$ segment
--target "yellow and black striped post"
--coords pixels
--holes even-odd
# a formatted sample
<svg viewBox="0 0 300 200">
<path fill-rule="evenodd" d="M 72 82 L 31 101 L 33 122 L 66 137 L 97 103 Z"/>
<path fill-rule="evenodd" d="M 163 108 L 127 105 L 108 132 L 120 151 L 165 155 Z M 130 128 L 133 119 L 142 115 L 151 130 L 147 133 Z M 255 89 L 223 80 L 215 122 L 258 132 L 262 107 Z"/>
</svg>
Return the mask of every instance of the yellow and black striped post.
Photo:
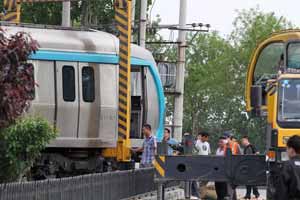
<svg viewBox="0 0 300 200">
<path fill-rule="evenodd" d="M 131 157 L 130 150 L 130 114 L 131 94 L 130 89 L 130 76 L 131 68 L 130 59 L 131 51 L 130 53 L 131 35 L 131 0 L 115 0 L 115 19 L 117 23 L 117 27 L 119 36 L 119 78 L 118 82 L 119 90 L 118 115 L 118 141 L 117 148 L 111 149 L 106 149 L 102 152 L 102 156 L 107 157 L 114 157 L 120 162 L 126 162 L 130 161 Z"/>
<path fill-rule="evenodd" d="M 4 13 L 2 13 L 2 21 L 6 21 L 15 23 L 19 23 L 20 19 L 20 2 L 19 4 L 18 0 L 4 0 L 3 3 L 4 9 Z"/>
<path fill-rule="evenodd" d="M 119 36 L 119 95 L 118 126 L 118 133 L 119 141 L 123 143 L 123 150 L 121 155 L 116 156 L 123 159 L 121 160 L 127 159 L 123 157 L 131 157 L 130 156 L 129 151 L 125 150 L 125 148 L 129 149 L 130 143 L 129 137 L 130 133 L 130 104 L 131 100 L 130 83 L 130 78 L 131 66 L 130 59 L 131 51 L 130 53 L 131 35 L 131 0 L 116 0 L 115 5 L 115 19 L 117 23 L 117 27 Z"/>
<path fill-rule="evenodd" d="M 117 26 L 119 33 L 119 92 L 119 98 L 118 129 L 118 133 L 119 137 L 125 139 L 129 136 L 130 122 L 130 42 L 131 34 L 130 21 L 128 15 L 130 11 L 130 8 L 128 12 L 128 7 L 127 3 L 131 3 L 124 0 L 120 0 L 116 2 L 115 17 L 117 22 Z"/>
</svg>

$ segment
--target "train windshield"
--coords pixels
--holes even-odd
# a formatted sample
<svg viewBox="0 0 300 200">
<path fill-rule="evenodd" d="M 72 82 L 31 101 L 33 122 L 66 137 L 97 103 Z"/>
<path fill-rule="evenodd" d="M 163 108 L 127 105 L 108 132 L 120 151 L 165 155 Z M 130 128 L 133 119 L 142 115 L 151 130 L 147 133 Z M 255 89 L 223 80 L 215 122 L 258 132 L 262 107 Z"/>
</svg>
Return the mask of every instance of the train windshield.
<svg viewBox="0 0 300 200">
<path fill-rule="evenodd" d="M 279 88 L 278 95 L 278 122 L 284 122 L 282 123 L 288 122 L 289 124 L 297 121 L 297 125 L 300 121 L 300 79 L 284 79 L 279 82 L 278 90 Z M 294 125 L 296 124 L 292 124 L 290 125 Z"/>
</svg>

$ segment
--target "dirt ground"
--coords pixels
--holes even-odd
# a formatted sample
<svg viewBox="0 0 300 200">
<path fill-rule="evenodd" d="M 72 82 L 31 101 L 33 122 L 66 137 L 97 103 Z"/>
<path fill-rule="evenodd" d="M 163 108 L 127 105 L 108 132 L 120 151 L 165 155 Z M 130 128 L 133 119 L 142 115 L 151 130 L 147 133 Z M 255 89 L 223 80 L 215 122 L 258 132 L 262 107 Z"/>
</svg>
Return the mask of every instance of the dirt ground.
<svg viewBox="0 0 300 200">
<path fill-rule="evenodd" d="M 206 195 L 201 197 L 203 198 L 201 199 L 210 200 L 217 199 L 215 191 L 213 187 L 208 187 L 208 188 L 205 192 L 205 188 L 204 190 L 202 187 L 200 191 L 202 195 Z M 243 200 L 244 195 L 245 197 L 246 189 L 241 187 L 242 188 L 237 188 L 237 196 L 239 200 Z M 260 197 L 258 200 L 264 200 L 266 200 L 266 190 L 264 189 L 259 189 L 259 192 L 261 196 Z M 253 199 L 253 200 L 257 200 L 254 197 L 253 195 Z"/>
</svg>

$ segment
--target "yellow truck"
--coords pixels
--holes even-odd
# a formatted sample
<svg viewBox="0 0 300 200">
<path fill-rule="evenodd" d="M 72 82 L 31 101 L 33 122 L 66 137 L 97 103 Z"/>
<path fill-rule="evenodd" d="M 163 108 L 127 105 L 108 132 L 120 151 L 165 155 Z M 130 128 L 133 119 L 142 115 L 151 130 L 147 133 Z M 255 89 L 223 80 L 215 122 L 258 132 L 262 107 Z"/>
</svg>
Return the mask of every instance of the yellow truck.
<svg viewBox="0 0 300 200">
<path fill-rule="evenodd" d="M 267 125 L 266 136 L 266 146 L 268 162 L 268 199 L 272 199 L 272 189 L 280 170 L 280 165 L 282 161 L 287 160 L 286 147 L 286 143 L 289 137 L 296 134 L 300 134 L 300 30 L 288 30 L 273 34 L 257 46 L 250 61 L 248 68 L 246 86 L 246 104 L 247 110 L 253 116 L 266 118 Z"/>
</svg>

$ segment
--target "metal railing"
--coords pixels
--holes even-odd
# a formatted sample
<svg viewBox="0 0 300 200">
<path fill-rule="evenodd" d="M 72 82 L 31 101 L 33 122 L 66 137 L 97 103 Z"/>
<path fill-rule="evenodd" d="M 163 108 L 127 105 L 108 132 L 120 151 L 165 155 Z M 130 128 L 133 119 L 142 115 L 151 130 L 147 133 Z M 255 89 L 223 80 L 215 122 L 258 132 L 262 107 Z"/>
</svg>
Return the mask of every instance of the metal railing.
<svg viewBox="0 0 300 200">
<path fill-rule="evenodd" d="M 154 168 L 149 168 L 147 169 L 143 169 L 96 174 L 92 174 L 73 177 L 58 179 L 50 179 L 41 181 L 29 182 L 14 183 L 0 184 L 0 199 L 3 200 L 117 200 L 152 191 L 156 189 L 153 176 L 154 176 Z"/>
</svg>

